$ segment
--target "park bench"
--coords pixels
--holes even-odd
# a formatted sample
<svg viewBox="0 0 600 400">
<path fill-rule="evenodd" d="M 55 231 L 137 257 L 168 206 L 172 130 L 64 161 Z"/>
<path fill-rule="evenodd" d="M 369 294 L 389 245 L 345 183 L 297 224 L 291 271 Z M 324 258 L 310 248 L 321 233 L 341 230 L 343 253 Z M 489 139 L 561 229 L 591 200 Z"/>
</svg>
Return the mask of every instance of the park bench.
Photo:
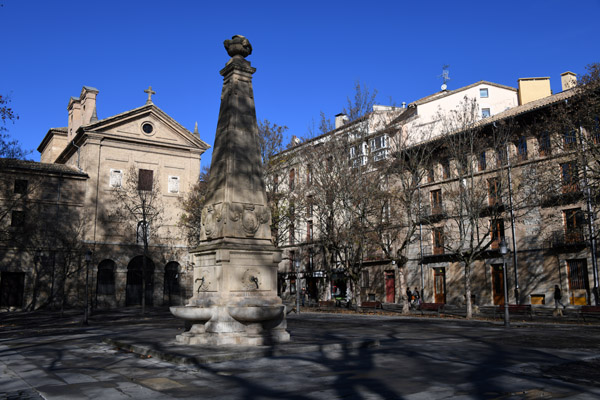
<svg viewBox="0 0 600 400">
<path fill-rule="evenodd" d="M 586 320 L 586 315 L 589 319 L 589 317 L 599 317 L 600 315 L 600 306 L 591 306 L 587 305 L 585 306 L 581 306 L 580 311 L 579 309 L 579 314 L 583 319 L 585 323 Z"/>
<path fill-rule="evenodd" d="M 321 299 L 318 303 L 318 307 L 323 308 L 335 307 L 335 301 L 331 300 L 326 301 L 322 300 Z"/>
<path fill-rule="evenodd" d="M 533 320 L 533 310 L 531 305 L 526 305 L 508 304 L 509 315 L 529 315 L 530 319 Z M 503 315 L 505 309 L 504 305 L 500 305 L 494 308 L 494 319 L 497 313 Z"/>
<path fill-rule="evenodd" d="M 442 313 L 444 312 L 445 305 L 444 303 L 421 303 L 418 307 L 418 309 L 421 313 L 421 315 L 424 315 L 424 311 L 436 311 L 438 316 Z"/>
<path fill-rule="evenodd" d="M 359 306 L 359 311 L 365 311 L 365 309 L 383 309 L 383 306 L 381 302 L 379 301 L 365 301 L 367 302 L 362 302 L 360 308 Z"/>
</svg>

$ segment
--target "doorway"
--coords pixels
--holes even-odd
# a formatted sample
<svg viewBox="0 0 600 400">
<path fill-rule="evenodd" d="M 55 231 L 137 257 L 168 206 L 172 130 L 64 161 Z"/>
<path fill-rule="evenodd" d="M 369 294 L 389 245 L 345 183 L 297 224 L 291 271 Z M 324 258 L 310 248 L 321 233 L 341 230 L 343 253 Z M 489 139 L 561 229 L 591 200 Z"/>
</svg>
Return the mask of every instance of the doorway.
<svg viewBox="0 0 600 400">
<path fill-rule="evenodd" d="M 492 285 L 493 305 L 504 305 L 504 269 L 503 264 L 491 264 L 492 272 Z"/>
<path fill-rule="evenodd" d="M 434 303 L 446 303 L 446 276 L 444 267 L 434 268 Z"/>
<path fill-rule="evenodd" d="M 571 260 L 566 260 L 567 268 L 569 288 L 569 303 L 573 305 L 586 305 L 590 304 L 590 292 L 588 276 L 587 261 L 586 259 L 575 259 Z"/>
<path fill-rule="evenodd" d="M 386 302 L 390 303 L 394 303 L 395 295 L 395 275 L 394 271 L 385 271 L 385 284 L 386 298 Z"/>
<path fill-rule="evenodd" d="M 142 280 L 144 277 L 145 285 L 145 302 L 146 306 L 153 306 L 153 284 L 154 264 L 151 259 L 146 258 L 146 266 L 145 273 L 142 273 L 143 260 L 143 256 L 137 256 L 131 260 L 128 266 L 126 290 L 126 306 L 137 305 L 141 305 L 142 301 Z"/>
<path fill-rule="evenodd" d="M 2 272 L 0 278 L 0 307 L 13 307 L 22 308 L 23 304 L 24 282 L 25 273 L 19 272 Z"/>
</svg>

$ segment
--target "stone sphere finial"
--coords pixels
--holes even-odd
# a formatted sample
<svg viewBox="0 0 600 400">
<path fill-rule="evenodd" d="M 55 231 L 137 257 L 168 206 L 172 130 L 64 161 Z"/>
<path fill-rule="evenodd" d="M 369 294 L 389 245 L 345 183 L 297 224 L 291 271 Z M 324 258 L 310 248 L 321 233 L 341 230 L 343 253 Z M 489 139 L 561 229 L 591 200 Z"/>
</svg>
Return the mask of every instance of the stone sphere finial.
<svg viewBox="0 0 600 400">
<path fill-rule="evenodd" d="M 231 57 L 238 56 L 238 55 L 244 58 L 252 53 L 252 47 L 248 39 L 241 35 L 235 35 L 230 39 L 224 41 L 224 45 L 229 56 Z"/>
</svg>

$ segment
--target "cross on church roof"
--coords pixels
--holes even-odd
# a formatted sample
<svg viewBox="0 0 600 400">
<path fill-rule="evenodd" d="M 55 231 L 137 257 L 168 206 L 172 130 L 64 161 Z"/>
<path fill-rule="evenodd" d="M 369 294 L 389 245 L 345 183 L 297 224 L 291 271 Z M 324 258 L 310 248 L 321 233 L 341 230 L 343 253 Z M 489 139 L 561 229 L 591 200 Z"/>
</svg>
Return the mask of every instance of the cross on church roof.
<svg viewBox="0 0 600 400">
<path fill-rule="evenodd" d="M 157 92 L 153 91 L 151 86 L 149 86 L 149 88 L 143 91 L 148 94 L 148 98 L 146 104 L 152 104 L 152 101 L 151 96 Z"/>
</svg>

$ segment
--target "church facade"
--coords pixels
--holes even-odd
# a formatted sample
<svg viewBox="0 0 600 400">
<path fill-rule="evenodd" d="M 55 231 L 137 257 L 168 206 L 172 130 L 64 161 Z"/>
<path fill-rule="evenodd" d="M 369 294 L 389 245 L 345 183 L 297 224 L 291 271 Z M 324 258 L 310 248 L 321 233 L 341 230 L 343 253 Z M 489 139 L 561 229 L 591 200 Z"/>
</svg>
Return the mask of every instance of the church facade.
<svg viewBox="0 0 600 400">
<path fill-rule="evenodd" d="M 0 216 L 0 262 L 1 274 L 0 307 L 11 309 L 33 309 L 46 305 L 75 305 L 83 303 L 86 274 L 92 307 L 111 307 L 141 304 L 144 295 L 146 305 L 180 304 L 190 295 L 184 289 L 191 286 L 191 262 L 188 257 L 185 236 L 178 225 L 181 200 L 198 180 L 202 153 L 210 147 L 194 132 L 190 132 L 151 102 L 152 89 L 147 89 L 148 99 L 145 105 L 104 119 L 97 119 L 96 106 L 97 88 L 83 87 L 80 96 L 68 102 L 68 127 L 50 129 L 40 143 L 41 162 L 2 160 L 0 204 L 2 208 Z"/>
</svg>

